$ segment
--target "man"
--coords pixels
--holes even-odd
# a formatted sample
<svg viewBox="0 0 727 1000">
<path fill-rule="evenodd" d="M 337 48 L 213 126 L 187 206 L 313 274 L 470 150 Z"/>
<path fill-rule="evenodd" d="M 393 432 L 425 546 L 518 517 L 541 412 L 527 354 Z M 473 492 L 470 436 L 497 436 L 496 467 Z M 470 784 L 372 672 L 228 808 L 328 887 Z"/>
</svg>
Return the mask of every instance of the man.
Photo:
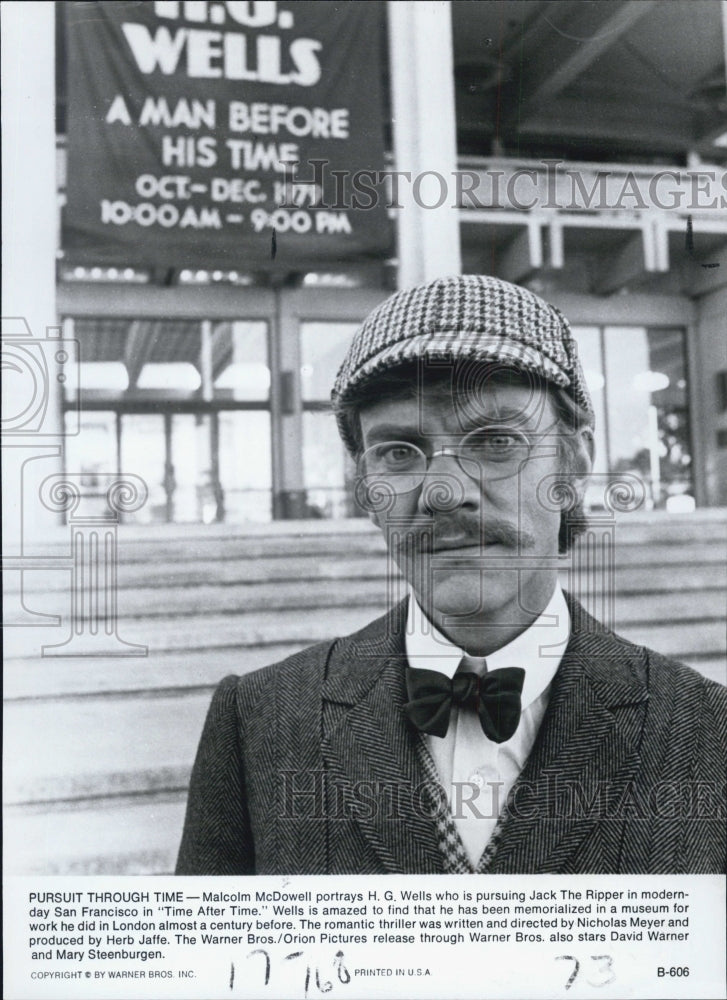
<svg viewBox="0 0 727 1000">
<path fill-rule="evenodd" d="M 312 647 L 277 665 L 221 683 L 212 702 L 194 767 L 178 869 L 180 874 L 442 872 L 719 872 L 725 868 L 724 767 L 727 691 L 683 665 L 621 639 L 588 616 L 558 585 L 558 557 L 584 528 L 581 502 L 593 456 L 593 409 L 568 324 L 558 311 L 530 292 L 489 276 L 448 278 L 395 294 L 372 313 L 354 338 L 334 386 L 333 403 L 342 438 L 358 463 L 357 496 L 386 537 L 388 552 L 409 586 L 409 596 L 357 634 Z"/>
</svg>

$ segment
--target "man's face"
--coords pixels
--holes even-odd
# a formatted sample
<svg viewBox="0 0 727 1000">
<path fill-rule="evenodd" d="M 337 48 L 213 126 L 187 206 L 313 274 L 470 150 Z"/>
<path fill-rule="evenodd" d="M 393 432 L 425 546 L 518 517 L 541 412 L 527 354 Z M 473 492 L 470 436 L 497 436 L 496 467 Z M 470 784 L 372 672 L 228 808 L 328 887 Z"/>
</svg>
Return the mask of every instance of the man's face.
<svg viewBox="0 0 727 1000">
<path fill-rule="evenodd" d="M 558 440 L 561 429 L 549 394 L 542 386 L 491 378 L 479 393 L 453 393 L 449 381 L 424 381 L 412 398 L 396 398 L 367 405 L 360 413 L 364 451 L 374 445 L 396 441 L 417 446 L 430 461 L 422 479 L 392 474 L 393 495 L 384 510 L 378 509 L 371 515 L 384 533 L 389 550 L 431 620 L 446 633 L 475 625 L 516 626 L 537 616 L 550 599 L 556 582 L 560 512 L 543 499 L 547 482 L 537 491 L 544 478 L 563 471 Z M 456 457 L 445 449 L 458 446 L 467 432 L 484 427 L 511 428 L 530 445 L 513 466 Z M 393 451 L 394 462 L 407 455 L 406 448 Z"/>
</svg>

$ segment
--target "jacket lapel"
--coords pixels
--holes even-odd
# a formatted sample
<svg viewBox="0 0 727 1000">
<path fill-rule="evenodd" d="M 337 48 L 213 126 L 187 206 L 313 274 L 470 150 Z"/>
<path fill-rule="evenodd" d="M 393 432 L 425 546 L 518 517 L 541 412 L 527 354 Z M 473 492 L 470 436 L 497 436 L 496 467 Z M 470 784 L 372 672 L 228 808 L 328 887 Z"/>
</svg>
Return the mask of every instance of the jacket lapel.
<svg viewBox="0 0 727 1000">
<path fill-rule="evenodd" d="M 323 755 L 332 776 L 348 792 L 353 819 L 378 856 L 384 868 L 389 872 L 422 873 L 442 872 L 443 865 L 433 821 L 428 818 L 417 793 L 423 786 L 424 779 L 410 732 L 402 707 L 406 700 L 404 681 L 405 661 L 404 633 L 406 610 L 406 600 L 382 619 L 338 645 L 330 659 L 328 675 L 323 686 Z"/>
<path fill-rule="evenodd" d="M 623 817 L 623 805 L 638 771 L 640 745 L 647 699 L 644 662 L 638 648 L 617 638 L 584 612 L 580 605 L 569 599 L 572 622 L 571 638 L 552 686 L 548 710 L 528 761 L 512 791 L 501 830 L 498 848 L 488 872 L 563 872 L 601 818 L 599 841 L 590 870 L 617 871 L 623 824 L 613 817 L 618 811 Z"/>
</svg>

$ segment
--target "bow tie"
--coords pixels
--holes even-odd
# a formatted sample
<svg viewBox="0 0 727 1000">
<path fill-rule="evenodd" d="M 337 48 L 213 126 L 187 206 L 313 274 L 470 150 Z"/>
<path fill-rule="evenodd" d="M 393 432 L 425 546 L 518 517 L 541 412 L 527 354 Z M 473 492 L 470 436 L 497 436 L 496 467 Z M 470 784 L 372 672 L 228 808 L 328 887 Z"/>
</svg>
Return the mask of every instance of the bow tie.
<svg viewBox="0 0 727 1000">
<path fill-rule="evenodd" d="M 404 707 L 407 716 L 419 730 L 427 734 L 442 737 L 447 734 L 452 706 L 473 707 L 478 714 L 483 731 L 490 740 L 498 744 L 509 740 L 519 725 L 521 709 L 521 695 L 525 674 L 523 668 L 511 667 L 494 670 L 481 677 L 471 672 L 457 672 L 451 680 L 445 675 L 436 671 L 408 667 L 406 673 L 407 692 L 410 700 Z"/>
</svg>

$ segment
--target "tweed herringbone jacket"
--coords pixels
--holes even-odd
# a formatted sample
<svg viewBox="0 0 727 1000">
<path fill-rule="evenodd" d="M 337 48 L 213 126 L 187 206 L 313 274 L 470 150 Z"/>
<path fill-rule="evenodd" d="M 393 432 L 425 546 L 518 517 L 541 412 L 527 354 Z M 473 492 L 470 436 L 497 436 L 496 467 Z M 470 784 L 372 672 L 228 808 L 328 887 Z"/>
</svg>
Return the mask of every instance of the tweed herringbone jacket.
<svg viewBox="0 0 727 1000">
<path fill-rule="evenodd" d="M 445 868 L 426 794 L 417 739 L 402 710 L 404 701 L 406 602 L 354 635 L 307 649 L 284 661 L 242 677 L 226 677 L 212 700 L 193 771 L 177 874 L 243 874 L 440 873 Z M 608 632 L 571 599 L 572 635 L 551 688 L 549 705 L 532 751 L 501 815 L 496 849 L 486 870 L 492 873 L 715 873 L 725 871 L 725 750 L 727 731 L 727 690 L 683 665 Z"/>
</svg>

